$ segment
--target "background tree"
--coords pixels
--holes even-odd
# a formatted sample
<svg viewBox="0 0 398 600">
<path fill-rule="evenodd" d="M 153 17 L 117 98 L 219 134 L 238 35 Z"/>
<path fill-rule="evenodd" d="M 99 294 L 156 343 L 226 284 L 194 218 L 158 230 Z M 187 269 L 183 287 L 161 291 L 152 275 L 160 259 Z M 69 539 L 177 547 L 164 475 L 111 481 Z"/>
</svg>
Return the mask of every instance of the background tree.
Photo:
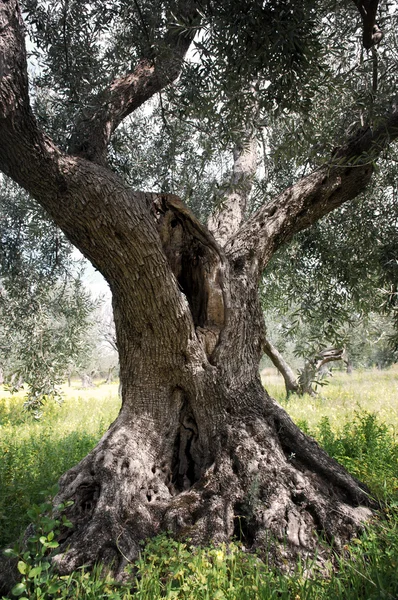
<svg viewBox="0 0 398 600">
<path fill-rule="evenodd" d="M 81 281 L 82 263 L 73 257 L 73 248 L 59 229 L 50 221 L 41 208 L 11 182 L 4 179 L 0 191 L 0 237 L 1 243 L 0 266 L 1 289 L 0 306 L 0 361 L 6 382 L 10 390 L 26 387 L 26 407 L 33 410 L 37 416 L 40 412 L 40 407 L 47 397 L 61 399 L 59 384 L 63 383 L 68 372 L 91 353 L 93 345 L 92 332 L 92 317 L 94 305 Z"/>
<path fill-rule="evenodd" d="M 282 340 L 288 338 L 294 342 L 294 353 L 314 366 L 324 349 L 331 346 L 337 349 L 346 349 L 345 360 L 349 360 L 355 349 L 356 358 L 359 346 L 354 343 L 353 327 L 361 337 L 359 326 L 364 325 L 371 329 L 371 320 L 376 319 L 375 328 L 379 333 L 372 338 L 390 338 L 390 361 L 394 360 L 392 320 L 394 316 L 394 306 L 388 303 L 389 293 L 393 295 L 397 283 L 398 236 L 397 191 L 396 187 L 397 173 L 396 155 L 391 148 L 375 178 L 374 186 L 354 202 L 340 208 L 310 229 L 298 235 L 290 245 L 277 253 L 270 262 L 264 275 L 263 305 L 272 320 L 278 319 L 274 311 L 278 314 Z M 384 320 L 386 335 L 380 335 L 381 315 L 390 313 L 390 324 Z M 296 391 L 301 387 L 294 374 L 290 391 Z"/>
<path fill-rule="evenodd" d="M 112 562 L 117 572 L 138 554 L 140 540 L 163 530 L 190 536 L 195 542 L 228 540 L 233 534 L 242 535 L 249 547 L 265 548 L 275 562 L 295 561 L 298 553 L 320 556 L 319 532 L 340 548 L 370 513 L 368 491 L 297 428 L 283 410 L 263 391 L 258 370 L 265 333 L 259 296 L 263 271 L 273 254 L 297 234 L 363 191 L 371 180 L 377 158 L 398 134 L 394 55 L 379 88 L 380 94 L 360 116 L 365 126 L 348 135 L 343 121 L 358 104 L 355 35 L 373 30 L 374 16 L 362 25 L 357 7 L 308 2 L 291 5 L 289 0 L 216 2 L 58 2 L 50 7 L 44 2 L 24 2 L 24 15 L 42 67 L 30 103 L 21 14 L 16 0 L 1 1 L 0 167 L 44 206 L 58 225 L 108 281 L 112 295 L 123 394 L 121 413 L 95 449 L 80 463 L 61 478 L 57 501 L 74 500 L 68 514 L 75 528 L 62 534 L 61 551 L 53 560 L 62 573 L 96 560 Z M 223 196 L 209 224 L 213 235 L 178 197 L 159 188 L 132 192 L 118 167 L 119 125 L 148 100 L 181 76 L 171 99 L 176 114 L 195 124 L 202 123 L 224 138 L 225 148 L 239 148 L 234 161 L 245 155 L 247 135 L 257 122 L 271 116 L 285 119 L 285 111 L 308 116 L 315 91 L 342 99 L 335 126 L 326 133 L 341 142 L 331 155 L 324 143 L 318 168 L 272 196 L 265 193 L 249 216 L 246 189 Z M 386 9 L 384 29 L 394 37 L 396 15 Z M 334 63 L 341 58 L 341 87 L 336 89 Z M 40 89 L 52 90 L 43 106 Z M 197 54 L 195 61 L 186 59 L 190 46 Z M 347 55 L 342 30 L 350 36 Z"/>
</svg>

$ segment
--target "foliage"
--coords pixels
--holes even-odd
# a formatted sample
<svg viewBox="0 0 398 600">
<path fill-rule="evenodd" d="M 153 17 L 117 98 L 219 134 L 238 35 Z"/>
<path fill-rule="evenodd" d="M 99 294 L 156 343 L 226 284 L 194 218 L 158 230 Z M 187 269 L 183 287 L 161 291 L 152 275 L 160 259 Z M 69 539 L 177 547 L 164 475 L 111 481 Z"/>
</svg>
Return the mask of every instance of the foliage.
<svg viewBox="0 0 398 600">
<path fill-rule="evenodd" d="M 285 187 L 315 164 L 328 159 L 342 135 L 351 134 L 357 126 L 375 122 L 375 115 L 384 114 L 388 95 L 396 85 L 396 6 L 380 7 L 380 17 L 384 32 L 383 43 L 378 50 L 379 87 L 376 94 L 372 92 L 373 58 L 362 50 L 360 18 L 354 5 L 322 1 L 293 4 L 288 0 L 273 0 L 264 4 L 237 0 L 220 3 L 208 1 L 198 2 L 200 25 L 185 20 L 176 1 L 105 2 L 99 1 L 58 0 L 49 6 L 44 0 L 23 0 L 24 16 L 31 42 L 32 82 L 34 108 L 41 125 L 61 147 L 68 148 L 73 138 L 72 122 L 79 113 L 103 101 L 99 90 L 115 77 L 135 69 L 141 57 L 152 61 L 157 52 L 162 57 L 166 24 L 176 33 L 198 32 L 177 83 L 161 92 L 160 97 L 124 121 L 112 139 L 109 154 L 111 163 L 133 187 L 177 193 L 192 204 L 198 214 L 207 215 L 211 205 L 220 201 L 217 188 L 222 191 L 223 177 L 231 162 L 223 153 L 242 140 L 242 132 L 251 132 L 260 140 L 265 156 L 264 177 L 254 189 L 253 208 Z"/>
<path fill-rule="evenodd" d="M 294 341 L 296 355 L 309 360 L 324 347 L 349 345 L 352 327 L 363 324 L 369 314 L 385 314 L 392 318 L 397 315 L 394 307 L 397 276 L 397 157 L 395 148 L 389 148 L 379 161 L 372 188 L 354 201 L 345 205 L 295 237 L 293 241 L 273 257 L 264 276 L 263 303 L 267 314 L 277 311 L 285 324 L 283 335 L 288 332 Z M 265 179 L 259 184 L 258 201 L 254 198 L 255 208 L 265 195 L 272 197 L 325 162 L 332 162 L 336 145 L 360 128 L 375 127 L 386 106 L 391 90 L 397 87 L 396 73 L 390 74 L 390 66 L 396 63 L 398 52 L 396 29 L 397 7 L 380 5 L 380 22 L 386 27 L 382 45 L 370 53 L 364 51 L 353 20 L 343 11 L 325 15 L 325 38 L 329 36 L 334 27 L 340 30 L 341 45 L 337 48 L 330 39 L 327 77 L 322 78 L 311 101 L 313 110 L 308 114 L 293 110 L 268 122 L 263 134 Z M 387 325 L 384 338 L 392 333 Z M 377 72 L 377 86 L 373 79 Z M 280 351 L 277 341 L 271 339 Z M 395 357 L 391 351 L 390 360 Z"/>
<path fill-rule="evenodd" d="M 376 413 L 360 412 L 356 411 L 352 421 L 336 432 L 332 430 L 329 419 L 325 416 L 320 422 L 316 435 L 317 439 L 327 452 L 333 456 L 361 481 L 366 481 L 373 493 L 383 500 L 387 490 L 398 490 L 398 444 L 395 436 L 391 433 L 386 425 L 379 422 Z"/>
<path fill-rule="evenodd" d="M 44 281 L 54 282 L 76 267 L 76 261 L 72 255 L 73 249 L 65 237 L 50 219 L 39 205 L 30 198 L 28 194 L 7 178 L 2 177 L 0 184 L 0 226 L 1 252 L 0 256 L 1 278 L 8 282 L 15 282 L 23 279 L 24 286 L 34 294 L 40 291 L 40 284 Z"/>
<path fill-rule="evenodd" d="M 51 559 L 57 552 L 59 544 L 56 540 L 66 529 L 73 527 L 65 513 L 72 502 L 63 504 L 53 507 L 51 500 L 56 490 L 56 486 L 48 492 L 43 492 L 48 498 L 39 505 L 33 505 L 27 513 L 31 521 L 31 534 L 27 539 L 26 544 L 18 544 L 13 548 L 9 548 L 4 551 L 5 556 L 17 561 L 17 568 L 20 574 L 20 581 L 15 584 L 11 591 L 11 597 L 20 597 L 20 600 L 49 600 L 53 598 L 79 598 L 86 599 L 111 598 L 115 600 L 131 597 L 126 589 L 121 597 L 111 586 L 115 588 L 120 587 L 97 568 L 93 573 L 86 573 L 83 569 L 68 576 L 60 577 L 55 573 L 51 565 Z"/>
<path fill-rule="evenodd" d="M 11 589 L 11 595 L 23 598 L 34 598 L 38 600 L 58 593 L 62 587 L 62 583 L 51 571 L 51 559 L 59 545 L 57 538 L 65 528 L 71 528 L 72 524 L 63 513 L 69 504 L 61 504 L 56 507 L 56 515 L 50 512 L 52 507 L 50 495 L 47 502 L 34 506 L 28 511 L 28 515 L 32 522 L 33 534 L 29 536 L 25 548 L 10 548 L 5 551 L 5 556 L 18 559 L 17 567 L 22 579 Z M 51 490 L 53 495 L 55 490 Z"/>
<path fill-rule="evenodd" d="M 80 280 L 76 280 L 68 285 L 56 285 L 46 289 L 42 288 L 39 295 L 33 298 L 29 296 L 20 296 L 20 290 L 8 293 L 2 298 L 1 306 L 3 349 L 3 364 L 10 374 L 9 391 L 18 391 L 15 382 L 22 382 L 27 388 L 25 408 L 34 411 L 38 417 L 46 398 L 51 397 L 61 400 L 59 387 L 64 381 L 68 371 L 87 356 L 91 350 L 91 342 L 87 336 L 90 325 L 91 301 Z"/>
<path fill-rule="evenodd" d="M 281 108 L 302 105 L 307 109 L 319 71 L 319 59 L 323 52 L 319 39 L 322 31 L 318 3 L 304 2 L 293 9 L 289 0 L 273 0 L 265 4 L 248 2 L 244 0 L 230 0 L 221 4 L 217 2 L 198 2 L 201 32 L 194 43 L 194 60 L 188 61 L 179 83 L 178 101 L 180 112 L 200 120 L 204 117 L 218 123 L 228 137 L 236 129 L 233 125 L 249 112 L 252 101 L 251 83 L 261 79 L 273 82 L 266 86 L 258 84 L 257 95 L 268 109 L 276 104 Z M 184 35 L 189 31 L 199 29 L 199 18 L 194 22 L 185 18 L 178 1 L 143 0 L 139 3 L 120 0 L 110 3 L 99 1 L 82 2 L 75 0 L 53 2 L 50 8 L 45 1 L 23 0 L 24 16 L 32 44 L 32 53 L 36 67 L 34 83 L 36 111 L 42 124 L 58 143 L 67 146 L 72 135 L 71 122 L 81 108 L 97 102 L 101 87 L 115 77 L 133 69 L 141 58 L 150 60 L 165 52 L 163 37 L 167 24 Z M 215 103 L 224 109 L 214 111 Z"/>
<path fill-rule="evenodd" d="M 72 247 L 60 231 L 43 213 L 42 209 L 22 191 L 6 180 L 1 184 L 0 203 L 0 237 L 2 249 L 0 257 L 0 364 L 11 390 L 16 390 L 23 384 L 27 385 L 25 407 L 40 415 L 40 410 L 47 396 L 61 399 L 58 386 L 65 380 L 66 374 L 70 369 L 84 363 L 93 348 L 90 333 L 94 304 L 84 287 L 81 278 L 81 263 L 74 258 Z"/>
<path fill-rule="evenodd" d="M 311 565 L 298 564 L 295 573 L 284 574 L 249 553 L 238 543 L 207 548 L 191 548 L 188 542 L 178 542 L 164 535 L 154 538 L 145 545 L 138 561 L 131 566 L 128 581 L 122 585 L 113 581 L 99 566 L 90 573 L 82 569 L 64 577 L 57 577 L 49 565 L 48 554 L 57 549 L 50 547 L 62 522 L 62 513 L 50 516 L 50 503 L 40 500 L 45 483 L 52 482 L 71 464 L 83 457 L 115 416 L 119 402 L 115 390 L 112 396 L 106 396 L 112 387 L 82 393 L 68 400 L 69 406 L 46 405 L 44 419 L 39 422 L 23 421 L 18 405 L 22 400 L 2 399 L 1 404 L 0 452 L 6 460 L 7 467 L 0 466 L 0 486 L 8 492 L 2 510 L 3 534 L 2 543 L 15 538 L 16 532 L 33 519 L 36 529 L 30 538 L 27 549 L 15 548 L 19 565 L 21 587 L 14 589 L 22 598 L 52 600 L 56 598 L 67 599 L 154 600 L 162 598 L 215 598 L 237 600 L 248 598 L 268 599 L 272 598 L 310 600 L 393 600 L 397 593 L 396 569 L 398 564 L 398 521 L 397 502 L 398 444 L 393 428 L 379 421 L 371 412 L 351 409 L 355 403 L 350 397 L 350 377 L 340 375 L 340 384 L 333 381 L 326 393 L 331 393 L 330 400 L 309 398 L 299 399 L 305 414 L 318 414 L 318 419 L 309 425 L 301 420 L 301 425 L 353 473 L 365 481 L 384 503 L 383 508 L 373 524 L 345 550 L 334 566 L 328 564 L 322 575 Z M 396 373 L 392 371 L 356 374 L 356 388 L 368 390 L 368 408 L 379 401 L 381 392 L 388 410 L 384 415 L 389 418 L 395 410 L 397 416 Z M 333 386 L 348 400 L 346 422 L 342 427 L 341 416 L 333 420 L 334 403 Z M 370 377 L 378 383 L 374 390 L 369 390 Z M 21 508 L 29 512 L 21 522 Z M 289 407 L 295 413 L 294 399 L 289 401 Z"/>
<path fill-rule="evenodd" d="M 391 364 L 397 356 L 392 345 L 388 351 L 388 340 L 394 340 L 393 319 L 396 312 L 394 306 L 394 292 L 397 280 L 398 228 L 396 162 L 392 161 L 383 164 L 376 178 L 374 187 L 361 198 L 335 211 L 310 229 L 298 235 L 289 246 L 274 256 L 265 273 L 262 293 L 263 305 L 268 319 L 279 321 L 280 337 L 292 340 L 295 354 L 303 358 L 309 358 L 317 354 L 323 346 L 346 347 L 350 361 L 358 364 L 362 359 L 370 367 L 365 355 L 372 355 L 371 349 L 366 347 L 366 339 L 382 341 L 385 357 L 378 362 Z M 273 339 L 274 344 L 278 347 L 278 339 Z"/>
<path fill-rule="evenodd" d="M 253 597 L 262 600 L 280 599 L 333 600 L 378 600 L 382 598 L 393 600 L 397 591 L 396 577 L 397 555 L 397 534 L 398 516 L 394 508 L 388 510 L 385 520 L 381 520 L 364 532 L 360 539 L 354 539 L 352 545 L 346 547 L 344 558 L 338 560 L 338 573 L 329 567 L 329 576 L 319 575 L 314 569 L 310 578 L 300 563 L 295 572 L 287 575 L 269 567 L 254 555 L 246 554 L 238 543 L 207 548 L 195 548 L 162 535 L 148 542 L 131 572 L 130 581 L 120 584 L 114 581 L 97 567 L 90 574 L 82 569 L 67 576 L 57 577 L 52 570 L 47 558 L 54 530 L 48 531 L 50 520 L 46 514 L 39 513 L 46 505 L 34 507 L 36 527 L 45 535 L 36 534 L 28 540 L 31 550 L 18 555 L 18 548 L 7 552 L 19 558 L 18 567 L 22 575 L 21 580 L 14 586 L 12 597 L 21 596 L 21 600 L 32 599 L 52 600 L 56 598 L 67 599 L 97 600 L 101 598 L 112 600 L 159 600 L 163 598 L 190 599 L 248 600 Z M 37 536 L 41 546 L 37 552 L 34 546 Z M 56 518 L 53 522 L 54 528 L 60 525 Z"/>
</svg>

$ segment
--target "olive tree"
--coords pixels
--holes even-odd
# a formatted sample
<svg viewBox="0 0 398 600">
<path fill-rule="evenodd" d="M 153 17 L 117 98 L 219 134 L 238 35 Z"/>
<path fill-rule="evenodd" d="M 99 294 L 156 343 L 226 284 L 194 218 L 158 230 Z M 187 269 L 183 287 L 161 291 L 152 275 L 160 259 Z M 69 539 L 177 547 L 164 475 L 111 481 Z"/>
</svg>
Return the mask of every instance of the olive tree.
<svg viewBox="0 0 398 600">
<path fill-rule="evenodd" d="M 43 111 L 40 88 L 30 94 L 22 15 L 17 0 L 0 2 L 0 168 L 38 200 L 70 240 L 104 276 L 111 288 L 122 386 L 122 406 L 118 417 L 91 453 L 61 477 L 56 502 L 73 500 L 67 514 L 75 527 L 60 535 L 60 552 L 53 560 L 61 574 L 98 560 L 111 563 L 117 573 L 138 554 L 141 540 L 164 530 L 190 537 L 194 542 L 225 541 L 238 534 L 249 547 L 264 548 L 275 562 L 290 563 L 298 556 L 322 556 L 321 536 L 340 548 L 371 513 L 372 501 L 367 490 L 302 432 L 261 386 L 259 367 L 265 334 L 259 289 L 265 267 L 276 251 L 296 234 L 362 192 L 371 181 L 376 159 L 398 135 L 398 114 L 392 89 L 389 100 L 373 106 L 369 121 L 335 147 L 323 164 L 271 198 L 266 196 L 249 215 L 244 173 L 250 170 L 251 145 L 246 142 L 258 106 L 257 119 L 291 110 L 309 114 L 313 91 L 327 85 L 332 48 L 341 48 L 340 28 L 348 22 L 354 32 L 362 27 L 364 46 L 370 49 L 380 40 L 373 35 L 377 2 L 370 0 L 340 8 L 330 3 L 292 3 L 287 0 L 210 2 L 183 1 L 120 2 L 24 2 L 25 19 L 46 66 L 40 80 L 51 85 L 50 105 Z M 120 158 L 120 132 L 132 113 L 165 88 L 174 90 L 176 111 L 230 137 L 235 151 L 235 171 L 242 184 L 226 194 L 205 226 L 172 190 L 132 190 L 115 166 Z M 145 164 L 145 139 L 131 132 L 131 141 Z M 355 70 L 347 54 L 341 68 L 355 80 Z M 345 97 L 349 113 L 357 96 Z M 385 87 L 394 88 L 389 68 Z"/>
</svg>

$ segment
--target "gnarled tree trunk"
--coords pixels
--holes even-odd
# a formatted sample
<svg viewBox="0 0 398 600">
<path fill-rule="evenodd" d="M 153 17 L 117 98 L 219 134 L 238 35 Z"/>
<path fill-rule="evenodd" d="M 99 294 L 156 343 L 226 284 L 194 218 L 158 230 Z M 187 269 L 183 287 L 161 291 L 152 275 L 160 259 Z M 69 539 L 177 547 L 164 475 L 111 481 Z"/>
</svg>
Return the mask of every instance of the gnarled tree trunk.
<svg viewBox="0 0 398 600">
<path fill-rule="evenodd" d="M 277 563 L 288 563 L 298 555 L 323 556 L 319 540 L 323 536 L 339 548 L 371 513 L 368 491 L 297 428 L 285 412 L 263 391 L 258 367 L 265 337 L 258 292 L 263 270 L 273 253 L 292 236 L 363 190 L 373 175 L 368 154 L 381 152 L 384 142 L 397 136 L 397 115 L 394 111 L 379 130 L 365 132 L 334 153 L 336 160 L 300 181 L 245 220 L 245 199 L 232 195 L 214 220 L 214 237 L 175 195 L 133 192 L 106 165 L 106 150 L 111 135 L 123 118 L 176 77 L 192 38 L 172 29 L 165 36 L 169 50 L 153 64 L 142 60 L 135 72 L 115 81 L 89 105 L 76 125 L 70 154 L 62 151 L 40 131 L 30 109 L 22 24 L 17 0 L 0 2 L 0 48 L 2 55 L 0 89 L 0 168 L 26 189 L 45 207 L 69 238 L 105 277 L 112 291 L 122 387 L 122 411 L 94 450 L 61 478 L 57 502 L 74 500 L 67 513 L 75 528 L 60 537 L 60 552 L 54 560 L 61 574 L 101 559 L 112 563 L 116 572 L 137 556 L 140 540 L 166 530 L 199 542 L 229 540 L 234 535 L 244 538 L 247 547 L 264 548 Z M 195 12 L 195 2 L 181 2 L 181 13 Z"/>
<path fill-rule="evenodd" d="M 327 374 L 324 370 L 328 363 L 343 360 L 344 352 L 344 348 L 328 348 L 318 352 L 318 354 L 312 358 L 305 360 L 304 367 L 301 371 L 299 377 L 299 383 L 301 394 L 308 394 L 312 396 L 316 395 L 313 385 L 319 383 Z"/>
<path fill-rule="evenodd" d="M 235 535 L 243 539 L 248 547 L 266 548 L 278 564 L 296 558 L 298 553 L 313 557 L 316 551 L 321 557 L 318 535 L 322 534 L 337 548 L 349 538 L 369 512 L 369 498 L 366 490 L 322 451 L 316 443 L 302 434 L 286 414 L 263 390 L 258 373 L 262 347 L 263 323 L 257 296 L 257 284 L 248 283 L 249 269 L 232 263 L 221 251 L 219 256 L 204 239 L 190 237 L 192 224 L 162 197 L 163 212 L 158 222 L 165 252 L 179 286 L 179 302 L 167 305 L 162 294 L 152 294 L 148 300 L 148 285 L 155 284 L 161 265 L 147 266 L 139 282 L 133 277 L 124 290 L 112 290 L 123 384 L 123 403 L 120 415 L 92 453 L 62 477 L 57 501 L 74 500 L 69 516 L 76 528 L 63 540 L 62 551 L 55 559 L 58 569 L 66 573 L 84 563 L 90 564 L 99 559 L 113 562 L 120 569 L 137 556 L 139 541 L 162 531 L 187 536 L 195 542 L 226 541 Z M 147 316 L 140 324 L 136 322 L 145 305 Z"/>
</svg>

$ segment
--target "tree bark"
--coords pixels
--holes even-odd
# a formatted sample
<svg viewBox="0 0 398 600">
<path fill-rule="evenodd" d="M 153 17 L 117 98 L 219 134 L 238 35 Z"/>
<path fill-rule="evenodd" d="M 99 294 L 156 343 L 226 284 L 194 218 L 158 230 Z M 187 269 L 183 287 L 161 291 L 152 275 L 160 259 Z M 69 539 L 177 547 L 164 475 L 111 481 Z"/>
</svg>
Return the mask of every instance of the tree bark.
<svg viewBox="0 0 398 600">
<path fill-rule="evenodd" d="M 112 293 L 122 389 L 122 407 L 119 415 L 94 450 L 61 478 L 56 503 L 73 500 L 67 514 L 75 527 L 60 534 L 60 552 L 53 561 L 62 574 L 100 560 L 111 563 L 116 573 L 121 573 L 127 561 L 137 558 L 140 541 L 164 530 L 190 537 L 194 542 L 227 541 L 235 534 L 249 547 L 262 549 L 275 564 L 294 565 L 298 554 L 322 560 L 326 552 L 320 539 L 324 537 L 338 550 L 371 514 L 372 501 L 367 490 L 297 428 L 280 406 L 267 395 L 260 382 L 259 367 L 265 336 L 258 291 L 263 269 L 275 250 L 295 234 L 363 190 L 373 174 L 368 159 L 358 162 L 358 156 L 376 154 L 398 134 L 396 111 L 378 131 L 364 133 L 337 152 L 331 164 L 306 177 L 242 223 L 243 215 L 233 222 L 228 239 L 219 243 L 175 195 L 133 192 L 103 163 L 104 135 L 90 137 L 89 153 L 77 156 L 64 153 L 39 130 L 30 108 L 22 23 L 16 0 L 0 2 L 0 50 L 2 54 L 0 88 L 0 168 L 26 189 L 44 206 L 68 237 L 106 278 Z M 115 112 L 101 120 L 115 127 L 122 117 L 120 93 L 132 108 L 143 90 L 134 79 L 125 85 L 118 88 Z M 155 85 L 152 73 L 141 74 L 149 85 Z M 163 85 L 176 75 L 171 72 L 158 85 Z M 87 129 L 80 124 L 79 140 Z"/>
<path fill-rule="evenodd" d="M 257 141 L 252 133 L 246 131 L 242 136 L 242 142 L 235 145 L 233 152 L 233 168 L 229 184 L 229 192 L 223 195 L 220 206 L 214 211 L 209 220 L 208 226 L 210 231 L 216 240 L 221 246 L 225 245 L 232 235 L 236 233 L 245 219 L 245 214 L 248 200 L 257 168 Z"/>
</svg>

